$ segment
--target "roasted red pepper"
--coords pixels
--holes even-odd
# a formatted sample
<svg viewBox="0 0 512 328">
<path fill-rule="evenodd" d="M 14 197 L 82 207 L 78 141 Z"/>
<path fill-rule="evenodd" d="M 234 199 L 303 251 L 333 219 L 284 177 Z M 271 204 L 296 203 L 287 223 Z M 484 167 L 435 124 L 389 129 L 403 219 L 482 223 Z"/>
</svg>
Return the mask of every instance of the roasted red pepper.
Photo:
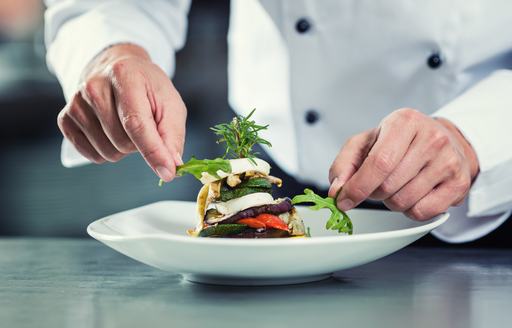
<svg viewBox="0 0 512 328">
<path fill-rule="evenodd" d="M 259 214 L 255 219 L 259 221 L 264 223 L 266 228 L 272 228 L 282 230 L 289 231 L 287 224 L 281 219 L 278 216 L 270 214 Z"/>
<path fill-rule="evenodd" d="M 285 222 L 281 220 L 278 216 L 270 214 L 261 214 L 254 218 L 246 218 L 236 221 L 237 224 L 244 224 L 251 228 L 258 229 L 264 228 L 268 229 L 271 228 L 280 230 L 289 231 L 288 227 Z"/>
<path fill-rule="evenodd" d="M 245 219 L 241 219 L 236 222 L 238 224 L 244 224 L 251 228 L 257 229 L 266 228 L 266 227 L 265 223 L 260 221 L 255 218 L 243 218 Z"/>
</svg>

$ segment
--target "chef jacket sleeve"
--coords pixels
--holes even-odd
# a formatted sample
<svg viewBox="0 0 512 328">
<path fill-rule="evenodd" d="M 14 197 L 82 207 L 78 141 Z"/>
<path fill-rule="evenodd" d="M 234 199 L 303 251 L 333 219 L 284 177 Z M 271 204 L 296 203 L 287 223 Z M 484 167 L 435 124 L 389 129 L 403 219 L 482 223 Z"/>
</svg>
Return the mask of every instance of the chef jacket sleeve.
<svg viewBox="0 0 512 328">
<path fill-rule="evenodd" d="M 512 70 L 498 70 L 437 111 L 432 116 L 444 118 L 454 123 L 472 146 L 479 160 L 480 172 L 475 180 L 463 205 L 459 207 L 454 207 L 449 210 L 451 217 L 446 223 L 434 231 L 434 235 L 443 240 L 450 242 L 465 242 L 477 239 L 491 232 L 506 220 L 511 213 L 512 205 L 512 77 Z"/>
<path fill-rule="evenodd" d="M 154 63 L 163 69 L 167 74 L 172 75 L 174 68 L 174 53 L 182 47 L 185 41 L 187 22 L 187 16 L 190 5 L 190 0 L 46 0 L 47 9 L 45 15 L 45 41 L 47 49 L 47 63 L 49 68 L 57 77 L 63 89 L 64 95 L 67 100 L 71 99 L 78 87 L 83 70 L 92 59 L 103 50 L 114 44 L 127 43 L 139 45 L 147 51 Z M 68 141 L 64 140 L 62 148 L 61 159 L 64 165 L 69 167 L 88 163 L 87 159 L 81 156 Z"/>
</svg>

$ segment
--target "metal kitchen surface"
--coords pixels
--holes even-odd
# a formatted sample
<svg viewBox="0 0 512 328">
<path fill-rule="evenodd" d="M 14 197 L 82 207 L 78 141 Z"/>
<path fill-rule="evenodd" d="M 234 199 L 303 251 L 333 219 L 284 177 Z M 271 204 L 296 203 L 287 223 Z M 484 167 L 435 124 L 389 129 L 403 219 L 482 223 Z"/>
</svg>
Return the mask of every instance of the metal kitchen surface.
<svg viewBox="0 0 512 328">
<path fill-rule="evenodd" d="M 336 273 L 334 277 L 317 283 L 297 285 L 265 287 L 231 287 L 194 284 L 183 280 L 180 276 L 150 268 L 115 252 L 93 240 L 75 239 L 0 239 L 0 327 L 255 327 L 320 327 L 335 326 L 358 327 L 499 327 L 512 321 L 512 252 L 508 250 L 489 250 L 442 248 L 407 248 L 381 260 L 357 268 Z M 296 261 L 300 266 L 300 253 Z"/>
</svg>

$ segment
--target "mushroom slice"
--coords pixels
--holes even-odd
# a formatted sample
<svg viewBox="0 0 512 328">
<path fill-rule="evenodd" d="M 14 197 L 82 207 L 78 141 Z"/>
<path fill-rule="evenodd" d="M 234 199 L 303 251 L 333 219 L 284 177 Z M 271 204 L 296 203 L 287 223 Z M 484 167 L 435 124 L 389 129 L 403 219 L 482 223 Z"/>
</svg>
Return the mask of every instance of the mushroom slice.
<svg viewBox="0 0 512 328">
<path fill-rule="evenodd" d="M 210 185 L 209 192 L 210 196 L 214 199 L 216 199 L 220 197 L 220 192 L 222 179 L 217 181 L 213 182 Z"/>
<path fill-rule="evenodd" d="M 264 178 L 269 181 L 269 182 L 278 186 L 279 187 L 283 186 L 282 185 L 282 180 L 279 178 L 269 175 L 267 176 L 264 177 Z"/>
<path fill-rule="evenodd" d="M 237 174 L 234 175 L 229 175 L 226 179 L 226 183 L 231 187 L 235 187 L 242 182 L 239 175 Z"/>
</svg>

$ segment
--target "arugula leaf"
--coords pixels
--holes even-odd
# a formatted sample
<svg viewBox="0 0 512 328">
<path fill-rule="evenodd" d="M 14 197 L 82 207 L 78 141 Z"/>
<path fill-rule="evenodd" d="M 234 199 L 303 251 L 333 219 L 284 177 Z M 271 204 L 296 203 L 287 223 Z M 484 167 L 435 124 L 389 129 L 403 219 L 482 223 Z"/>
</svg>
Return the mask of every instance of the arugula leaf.
<svg viewBox="0 0 512 328">
<path fill-rule="evenodd" d="M 212 160 L 208 159 L 199 160 L 192 156 L 189 161 L 177 167 L 176 176 L 181 176 L 187 173 L 193 175 L 198 181 L 201 177 L 202 172 L 206 172 L 215 177 L 220 178 L 217 173 L 218 170 L 228 173 L 232 172 L 231 171 L 231 165 L 229 161 L 221 158 L 216 158 Z M 162 179 L 160 179 L 158 185 L 160 187 L 165 183 Z"/>
<path fill-rule="evenodd" d="M 193 175 L 196 179 L 200 179 L 203 172 L 206 172 L 215 177 L 220 178 L 217 173 L 219 170 L 227 173 L 231 173 L 231 165 L 229 161 L 225 159 L 219 158 L 211 159 L 213 160 L 207 159 L 199 160 L 194 157 L 192 157 L 189 161 L 177 167 L 176 175 L 181 176 L 186 173 Z"/>
<path fill-rule="evenodd" d="M 329 219 L 326 224 L 326 229 L 331 230 L 336 230 L 340 233 L 346 233 L 350 235 L 352 234 L 353 230 L 352 222 L 348 216 L 345 212 L 338 209 L 336 205 L 335 199 L 328 197 L 323 198 L 315 193 L 310 189 L 306 188 L 303 195 L 296 195 L 292 200 L 292 204 L 305 203 L 313 203 L 315 205 L 308 207 L 313 210 L 318 210 L 323 208 L 327 208 L 331 211 L 331 215 Z"/>
</svg>

